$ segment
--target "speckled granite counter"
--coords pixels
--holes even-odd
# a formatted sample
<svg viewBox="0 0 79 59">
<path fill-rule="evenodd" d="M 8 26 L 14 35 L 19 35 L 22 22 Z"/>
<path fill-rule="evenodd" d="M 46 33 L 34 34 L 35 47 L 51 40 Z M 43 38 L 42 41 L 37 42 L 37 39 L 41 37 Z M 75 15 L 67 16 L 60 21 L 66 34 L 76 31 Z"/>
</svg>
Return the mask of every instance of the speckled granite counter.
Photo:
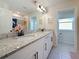
<svg viewBox="0 0 79 59">
<path fill-rule="evenodd" d="M 32 43 L 36 41 L 50 33 L 51 32 L 48 31 L 44 32 L 38 32 L 30 34 L 25 35 L 20 37 L 9 38 L 0 40 L 0 59 L 2 59 L 10 55 L 14 52 L 15 52 L 24 47 L 27 46 Z"/>
</svg>

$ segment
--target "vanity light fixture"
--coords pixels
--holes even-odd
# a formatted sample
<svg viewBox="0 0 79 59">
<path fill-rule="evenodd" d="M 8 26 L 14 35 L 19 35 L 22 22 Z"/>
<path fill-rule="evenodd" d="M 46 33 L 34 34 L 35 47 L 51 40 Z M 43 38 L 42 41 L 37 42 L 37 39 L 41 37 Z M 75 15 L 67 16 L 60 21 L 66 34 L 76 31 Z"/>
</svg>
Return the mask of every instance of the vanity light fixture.
<svg viewBox="0 0 79 59">
<path fill-rule="evenodd" d="M 36 6 L 37 10 L 41 12 L 42 13 L 46 13 L 48 11 L 44 8 L 45 7 L 40 4 L 35 0 L 34 1 L 34 5 Z"/>
<path fill-rule="evenodd" d="M 41 5 L 37 6 L 43 11 L 41 12 L 46 12 L 46 9 Z"/>
<path fill-rule="evenodd" d="M 43 12 L 43 11 L 44 10 L 40 9 L 40 5 L 38 5 L 37 8 L 38 11 Z"/>
</svg>

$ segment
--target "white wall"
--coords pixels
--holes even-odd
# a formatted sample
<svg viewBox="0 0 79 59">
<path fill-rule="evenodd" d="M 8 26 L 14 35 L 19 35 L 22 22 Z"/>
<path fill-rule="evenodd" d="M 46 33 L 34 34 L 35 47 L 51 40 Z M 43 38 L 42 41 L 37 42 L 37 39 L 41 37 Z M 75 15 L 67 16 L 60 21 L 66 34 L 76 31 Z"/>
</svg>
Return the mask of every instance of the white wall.
<svg viewBox="0 0 79 59">
<path fill-rule="evenodd" d="M 0 3 L 0 34 L 6 33 L 10 32 L 12 25 L 12 20 L 11 22 L 12 17 L 12 13 L 8 8 L 8 6 L 0 1 L 1 5 Z"/>
</svg>

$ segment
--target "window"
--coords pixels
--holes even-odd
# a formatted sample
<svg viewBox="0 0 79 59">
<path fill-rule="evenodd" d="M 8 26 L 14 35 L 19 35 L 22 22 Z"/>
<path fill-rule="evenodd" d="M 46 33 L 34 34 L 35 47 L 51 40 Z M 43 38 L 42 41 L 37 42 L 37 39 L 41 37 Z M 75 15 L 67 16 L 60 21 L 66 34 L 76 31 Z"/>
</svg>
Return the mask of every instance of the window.
<svg viewBox="0 0 79 59">
<path fill-rule="evenodd" d="M 62 30 L 72 30 L 73 28 L 73 18 L 67 18 L 65 19 L 59 19 L 59 29 Z"/>
</svg>

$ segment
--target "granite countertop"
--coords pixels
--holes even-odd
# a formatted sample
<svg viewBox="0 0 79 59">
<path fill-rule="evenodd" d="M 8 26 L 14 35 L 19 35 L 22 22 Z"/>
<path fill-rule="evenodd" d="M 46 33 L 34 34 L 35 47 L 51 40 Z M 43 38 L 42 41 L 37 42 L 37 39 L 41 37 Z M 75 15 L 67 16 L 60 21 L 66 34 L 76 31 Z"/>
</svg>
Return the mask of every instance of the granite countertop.
<svg viewBox="0 0 79 59">
<path fill-rule="evenodd" d="M 16 37 L 4 39 L 0 40 L 0 58 L 2 58 L 6 56 L 8 56 L 6 55 L 14 51 L 19 49 L 24 46 L 28 46 L 27 45 L 32 43 L 37 40 L 43 37 L 49 33 L 51 32 L 47 31 L 45 32 L 38 32 L 30 34 L 25 35 L 20 37 Z"/>
</svg>

